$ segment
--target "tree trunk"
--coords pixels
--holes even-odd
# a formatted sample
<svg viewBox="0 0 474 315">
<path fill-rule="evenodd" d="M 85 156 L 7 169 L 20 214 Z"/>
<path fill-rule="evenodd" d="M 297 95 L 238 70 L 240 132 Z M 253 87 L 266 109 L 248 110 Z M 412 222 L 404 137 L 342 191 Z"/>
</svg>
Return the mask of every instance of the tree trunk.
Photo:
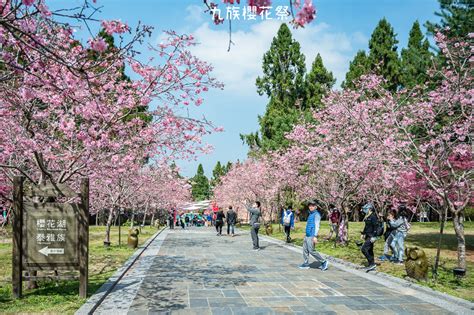
<svg viewBox="0 0 474 315">
<path fill-rule="evenodd" d="M 349 220 L 349 216 L 348 209 L 344 206 L 342 205 L 338 208 L 342 210 L 343 222 L 343 223 L 342 227 L 343 231 L 338 231 L 339 233 L 339 237 L 341 244 L 345 245 L 348 241 Z"/>
<path fill-rule="evenodd" d="M 153 225 L 154 227 L 154 222 L 155 212 L 152 213 L 151 223 L 150 221 L 152 227 Z"/>
<path fill-rule="evenodd" d="M 453 212 L 453 223 L 458 243 L 457 247 L 458 259 L 458 267 L 464 269 L 465 271 L 466 267 L 466 249 L 464 229 L 464 214 L 463 212 L 458 210 L 458 211 Z"/>
<path fill-rule="evenodd" d="M 106 223 L 106 232 L 105 237 L 104 244 L 109 244 L 110 246 L 110 235 L 111 227 L 114 217 L 113 213 L 115 212 L 111 209 Z"/>
<path fill-rule="evenodd" d="M 133 228 L 134 224 L 134 219 L 135 215 L 134 211 L 132 211 L 131 222 L 131 228 Z"/>
<path fill-rule="evenodd" d="M 142 224 L 143 228 L 144 227 L 146 222 L 147 213 L 145 211 Z"/>
<path fill-rule="evenodd" d="M 353 221 L 355 222 L 359 222 L 360 218 L 359 220 L 359 213 L 358 209 L 354 209 L 353 212 Z"/>
<path fill-rule="evenodd" d="M 439 260 L 440 256 L 442 239 L 444 230 L 445 222 L 447 215 L 447 211 L 446 207 L 443 211 L 443 213 L 440 213 L 441 222 L 440 229 L 439 237 L 438 241 L 437 252 L 435 260 L 435 264 L 433 270 L 433 275 L 437 280 L 438 272 L 437 274 L 439 264 Z"/>
</svg>

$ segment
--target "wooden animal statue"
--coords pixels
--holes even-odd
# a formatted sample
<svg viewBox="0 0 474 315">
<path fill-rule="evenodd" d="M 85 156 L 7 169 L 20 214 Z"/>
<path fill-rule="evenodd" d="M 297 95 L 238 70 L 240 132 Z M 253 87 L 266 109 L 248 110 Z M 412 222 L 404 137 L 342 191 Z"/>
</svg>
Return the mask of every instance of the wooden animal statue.
<svg viewBox="0 0 474 315">
<path fill-rule="evenodd" d="M 135 229 L 131 229 L 129 230 L 128 241 L 128 247 L 133 248 L 137 248 L 138 246 L 138 236 L 140 232 L 139 231 L 136 227 Z"/>
<path fill-rule="evenodd" d="M 265 229 L 266 235 L 272 235 L 273 233 L 273 228 L 272 224 L 268 223 L 265 223 Z"/>
<path fill-rule="evenodd" d="M 405 266 L 406 272 L 409 277 L 419 280 L 425 280 L 427 279 L 429 264 L 427 257 L 425 253 L 422 249 L 417 247 L 412 247 L 410 248 L 406 247 L 405 252 L 406 257 Z"/>
</svg>

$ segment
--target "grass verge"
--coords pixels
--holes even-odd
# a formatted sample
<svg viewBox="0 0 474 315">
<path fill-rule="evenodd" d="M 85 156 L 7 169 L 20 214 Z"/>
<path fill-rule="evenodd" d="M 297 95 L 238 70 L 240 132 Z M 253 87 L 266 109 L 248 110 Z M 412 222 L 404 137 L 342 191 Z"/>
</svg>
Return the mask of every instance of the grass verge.
<svg viewBox="0 0 474 315">
<path fill-rule="evenodd" d="M 11 237 L 4 235 L 0 237 L 0 312 L 13 313 L 37 313 L 41 312 L 71 314 L 75 312 L 85 301 L 78 296 L 78 289 L 79 285 L 78 281 L 61 281 L 57 282 L 49 281 L 45 281 L 39 282 L 39 288 L 32 290 L 24 290 L 24 298 L 17 300 L 12 299 L 11 274 L 12 254 Z M 99 226 L 90 226 L 89 259 L 89 296 L 99 289 L 99 288 L 133 253 L 136 249 L 131 249 L 126 246 L 128 229 L 127 227 L 122 227 L 121 232 L 121 238 L 122 246 L 118 246 L 118 227 L 113 227 L 111 233 L 111 242 L 113 245 L 108 248 L 103 246 L 103 241 L 105 233 L 105 227 Z M 155 227 L 144 227 L 139 237 L 139 244 L 142 244 L 157 231 Z M 6 234 L 10 234 L 8 230 Z"/>
</svg>

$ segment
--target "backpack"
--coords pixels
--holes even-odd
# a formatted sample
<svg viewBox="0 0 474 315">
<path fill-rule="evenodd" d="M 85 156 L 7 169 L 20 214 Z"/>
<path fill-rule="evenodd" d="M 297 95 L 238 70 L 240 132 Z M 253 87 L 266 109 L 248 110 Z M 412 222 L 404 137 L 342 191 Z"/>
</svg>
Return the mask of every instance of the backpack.
<svg viewBox="0 0 474 315">
<path fill-rule="evenodd" d="M 377 216 L 377 220 L 375 232 L 375 236 L 378 237 L 383 236 L 385 228 L 384 230 L 385 225 L 383 219 L 384 218 L 379 218 L 378 214 Z"/>
<path fill-rule="evenodd" d="M 283 225 L 288 226 L 290 226 L 291 222 L 291 218 L 292 212 L 289 213 L 289 215 L 286 211 L 284 212 Z"/>
</svg>

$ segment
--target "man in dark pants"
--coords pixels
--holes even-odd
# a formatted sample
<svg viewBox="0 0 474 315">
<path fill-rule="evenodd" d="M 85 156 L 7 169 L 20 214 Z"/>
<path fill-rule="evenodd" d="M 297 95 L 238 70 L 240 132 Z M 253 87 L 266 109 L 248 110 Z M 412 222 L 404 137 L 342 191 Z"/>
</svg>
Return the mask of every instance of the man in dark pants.
<svg viewBox="0 0 474 315">
<path fill-rule="evenodd" d="M 232 233 L 232 237 L 234 237 L 234 229 L 237 219 L 237 213 L 233 210 L 232 206 L 229 206 L 229 209 L 227 213 L 227 235 L 229 235 L 231 231 Z"/>
<path fill-rule="evenodd" d="M 253 243 L 253 248 L 256 252 L 260 250 L 259 243 L 258 233 L 260 226 L 259 219 L 261 215 L 261 204 L 259 201 L 255 201 L 255 203 L 251 206 L 253 207 L 246 206 L 247 209 L 251 215 L 250 220 L 251 231 L 251 235 Z"/>
<path fill-rule="evenodd" d="M 283 211 L 281 220 L 281 224 L 284 226 L 284 230 L 286 235 L 286 242 L 289 243 L 291 242 L 291 238 L 290 235 L 291 231 L 294 227 L 294 215 L 292 211 L 292 206 L 288 206 L 288 209 Z"/>
<path fill-rule="evenodd" d="M 170 229 L 174 229 L 174 217 L 173 212 L 169 212 L 168 220 L 169 222 L 169 227 Z"/>
<path fill-rule="evenodd" d="M 365 241 L 361 247 L 361 251 L 366 258 L 368 262 L 368 266 L 365 270 L 368 272 L 376 269 L 376 264 L 375 264 L 373 248 L 376 240 L 377 239 L 376 234 L 378 224 L 378 220 L 377 215 L 373 206 L 370 202 L 362 207 L 362 211 L 365 215 L 364 220 L 365 224 L 364 229 L 361 233 L 361 238 Z"/>
</svg>

